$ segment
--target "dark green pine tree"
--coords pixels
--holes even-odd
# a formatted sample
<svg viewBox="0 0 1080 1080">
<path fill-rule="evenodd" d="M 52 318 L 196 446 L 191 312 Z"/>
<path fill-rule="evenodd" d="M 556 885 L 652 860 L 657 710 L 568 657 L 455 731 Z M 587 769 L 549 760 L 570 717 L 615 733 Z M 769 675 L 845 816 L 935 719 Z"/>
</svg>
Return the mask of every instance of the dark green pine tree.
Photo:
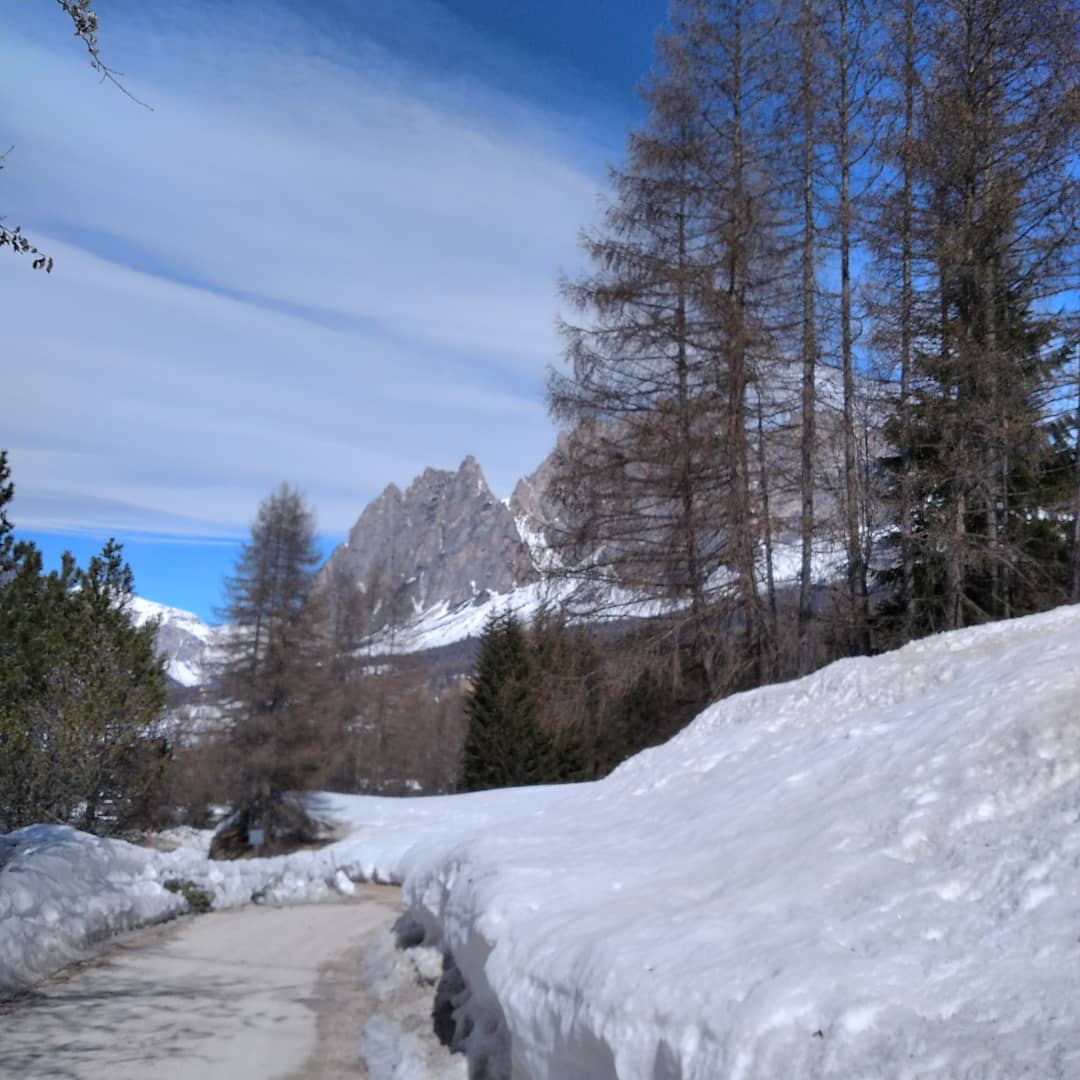
<svg viewBox="0 0 1080 1080">
<path fill-rule="evenodd" d="M 559 756 L 553 739 L 541 727 L 538 720 L 539 701 L 528 641 L 519 621 L 511 612 L 490 616 L 482 633 L 474 678 L 465 700 L 468 729 L 464 751 L 464 762 L 460 788 L 468 791 L 544 783 L 559 779 Z"/>
<path fill-rule="evenodd" d="M 162 737 L 161 720 L 165 697 L 164 664 L 155 651 L 156 623 L 134 626 L 127 607 L 135 585 L 119 544 L 111 540 L 84 570 L 65 552 L 59 569 L 46 573 L 40 551 L 29 541 L 14 542 L 4 508 L 13 495 L 5 454 L 0 450 L 0 833 L 38 822 L 74 824 L 97 833 L 110 833 L 143 823 L 167 764 L 168 748 Z"/>
<path fill-rule="evenodd" d="M 13 568 L 13 546 L 12 527 L 6 515 L 6 507 L 13 497 L 14 489 L 10 479 L 10 469 L 7 463 L 7 450 L 0 450 L 0 586 L 2 586 Z"/>
<path fill-rule="evenodd" d="M 78 588 L 69 593 L 66 632 L 69 652 L 74 659 L 67 688 L 72 722 L 70 780 L 74 790 L 81 793 L 79 827 L 103 833 L 139 820 L 151 800 L 151 789 L 159 783 L 168 758 L 168 745 L 160 725 L 166 701 L 165 662 L 156 652 L 157 621 L 134 626 L 128 604 L 135 591 L 133 575 L 120 544 L 111 538 L 77 575 Z"/>
</svg>

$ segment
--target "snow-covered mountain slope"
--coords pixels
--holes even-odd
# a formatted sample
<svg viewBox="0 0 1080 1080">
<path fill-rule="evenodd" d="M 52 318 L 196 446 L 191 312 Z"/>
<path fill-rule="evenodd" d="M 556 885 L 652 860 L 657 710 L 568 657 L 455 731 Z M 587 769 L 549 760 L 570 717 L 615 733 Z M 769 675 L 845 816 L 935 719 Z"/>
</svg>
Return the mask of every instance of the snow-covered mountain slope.
<svg viewBox="0 0 1080 1080">
<path fill-rule="evenodd" d="M 161 881 L 182 871 L 226 905 L 264 888 L 275 900 L 322 895 L 358 876 L 404 881 L 409 915 L 448 953 L 466 982 L 459 1020 L 470 1019 L 470 1044 L 493 1080 L 853 1080 L 1019 1080 L 1073 1080 L 1080 1075 L 1080 738 L 1080 607 L 919 641 L 886 656 L 839 662 L 805 679 L 733 697 L 710 708 L 670 743 L 630 759 L 606 781 L 413 800 L 320 795 L 311 805 L 352 832 L 330 848 L 274 859 L 210 865 L 198 851 L 159 855 L 54 829 L 11 834 L 0 846 L 0 986 L 42 974 L 87 934 L 163 909 Z M 98 880 L 108 883 L 108 902 L 93 894 Z M 101 861 L 115 863 L 116 874 L 94 871 Z"/>
<path fill-rule="evenodd" d="M 385 629 L 371 639 L 371 647 L 376 651 L 414 653 L 445 646 L 479 635 L 491 613 L 513 612 L 526 623 L 543 607 L 571 612 L 584 609 L 592 620 L 654 617 L 669 609 L 660 601 L 639 599 L 628 591 L 608 586 L 602 590 L 602 599 L 593 592 L 584 600 L 576 592 L 578 584 L 574 579 L 549 576 L 504 592 L 485 591 L 469 601 L 458 603 L 441 602 L 416 612 L 392 631 Z M 801 551 L 798 545 L 777 543 L 773 552 L 773 580 L 778 587 L 796 585 L 800 573 Z M 814 574 L 820 580 L 839 580 L 843 572 L 845 553 L 842 545 L 821 542 L 815 551 L 813 561 Z M 518 524 L 523 543 L 527 545 L 538 569 L 546 575 L 558 560 L 538 530 L 532 529 L 526 520 L 519 519 Z M 723 574 L 709 584 L 716 586 L 729 579 L 730 574 Z"/>
<path fill-rule="evenodd" d="M 485 593 L 470 602 L 455 605 L 443 602 L 420 612 L 402 626 L 391 631 L 386 628 L 372 639 L 371 647 L 374 651 L 401 654 L 416 653 L 443 647 L 473 637 L 479 637 L 486 621 L 492 614 L 511 611 L 524 621 L 531 619 L 545 603 L 552 605 L 558 594 L 556 589 L 540 581 L 503 593 Z"/>
<path fill-rule="evenodd" d="M 159 626 L 156 639 L 158 652 L 167 659 L 166 671 L 170 678 L 184 687 L 202 685 L 209 681 L 217 647 L 222 632 L 221 628 L 208 625 L 194 613 L 160 604 L 137 596 L 129 598 L 129 609 L 133 622 L 139 626 L 152 619 L 159 619 Z"/>
</svg>

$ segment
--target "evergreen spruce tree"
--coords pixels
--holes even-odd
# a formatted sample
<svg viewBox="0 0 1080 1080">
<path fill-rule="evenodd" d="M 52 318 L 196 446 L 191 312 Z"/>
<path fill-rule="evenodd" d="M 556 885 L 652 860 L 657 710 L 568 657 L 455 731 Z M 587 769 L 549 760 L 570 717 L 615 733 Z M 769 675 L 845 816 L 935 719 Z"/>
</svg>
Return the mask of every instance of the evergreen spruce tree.
<svg viewBox="0 0 1080 1080">
<path fill-rule="evenodd" d="M 538 699 L 528 641 L 520 623 L 511 612 L 491 615 L 482 632 L 474 679 L 464 701 L 468 724 L 460 789 L 471 790 L 528 785 L 558 780 L 559 762 L 555 741 L 540 726 L 538 720 Z"/>
<path fill-rule="evenodd" d="M 1079 24 L 1074 6 L 1057 0 L 943 0 L 934 19 L 926 76 L 904 161 L 911 161 L 909 204 L 915 224 L 904 253 L 915 269 L 909 278 L 906 317 L 912 330 L 911 391 L 892 433 L 902 477 L 900 535 L 914 597 L 902 598 L 915 632 L 953 628 L 1038 609 L 1066 598 L 1058 569 L 1068 542 L 1064 531 L 1045 517 L 1052 498 L 1043 481 L 1052 458 L 1046 408 L 1065 358 L 1063 326 L 1054 312 L 1074 279 L 1078 187 L 1075 177 L 1075 59 Z"/>
<path fill-rule="evenodd" d="M 65 760 L 61 727 L 62 685 L 70 665 L 65 643 L 66 601 L 75 580 L 75 561 L 66 554 L 59 570 L 45 575 L 40 551 L 22 543 L 7 546 L 8 567 L 0 594 L 0 831 L 7 831 L 38 822 L 67 823 L 75 800 L 66 783 L 57 782 Z"/>
<path fill-rule="evenodd" d="M 119 543 L 111 539 L 77 576 L 78 588 L 69 594 L 65 647 L 74 661 L 69 694 L 76 721 L 72 730 L 71 776 L 73 789 L 80 793 L 80 827 L 97 832 L 103 812 L 109 821 L 123 823 L 133 819 L 155 781 L 167 749 L 157 725 L 165 705 L 165 662 L 156 652 L 157 621 L 134 627 L 128 609 L 135 582 Z"/>
<path fill-rule="evenodd" d="M 168 752 L 159 727 L 165 699 L 164 664 L 155 651 L 156 623 L 133 626 L 127 607 L 135 585 L 119 544 L 110 540 L 84 570 L 65 552 L 59 569 L 45 574 L 41 554 L 32 543 L 14 541 L 4 509 L 13 493 L 6 456 L 0 453 L 0 832 L 37 822 L 73 824 L 98 833 L 111 833 L 141 822 L 154 785 L 160 783 Z"/>
</svg>

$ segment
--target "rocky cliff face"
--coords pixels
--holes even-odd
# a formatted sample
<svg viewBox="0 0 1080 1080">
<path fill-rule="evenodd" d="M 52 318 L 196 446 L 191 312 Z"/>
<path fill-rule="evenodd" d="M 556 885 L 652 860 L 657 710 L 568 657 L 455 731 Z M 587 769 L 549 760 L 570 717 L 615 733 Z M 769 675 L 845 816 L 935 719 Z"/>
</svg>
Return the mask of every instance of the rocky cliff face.
<svg viewBox="0 0 1080 1080">
<path fill-rule="evenodd" d="M 346 543 L 334 551 L 322 573 L 325 580 L 350 582 L 371 596 L 387 598 L 376 610 L 376 626 L 389 622 L 392 614 L 400 621 L 440 605 L 449 608 L 484 602 L 492 594 L 505 594 L 537 580 L 538 573 L 518 529 L 513 512 L 493 495 L 477 462 L 470 455 L 455 472 L 429 468 L 403 492 L 393 484 L 363 510 Z"/>
<path fill-rule="evenodd" d="M 562 448 L 565 436 L 560 435 L 557 447 L 541 463 L 535 471 L 517 482 L 509 502 L 509 506 L 523 540 L 528 546 L 534 566 L 541 572 L 551 570 L 557 560 L 552 548 L 555 535 L 567 533 L 568 525 L 561 517 L 561 509 L 551 494 L 556 457 Z"/>
</svg>

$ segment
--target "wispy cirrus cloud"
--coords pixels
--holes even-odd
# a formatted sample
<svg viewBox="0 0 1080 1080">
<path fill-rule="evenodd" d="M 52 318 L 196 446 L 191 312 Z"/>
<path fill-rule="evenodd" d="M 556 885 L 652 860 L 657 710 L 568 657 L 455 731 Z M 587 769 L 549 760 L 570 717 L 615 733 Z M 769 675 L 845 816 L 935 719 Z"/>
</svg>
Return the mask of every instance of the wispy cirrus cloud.
<svg viewBox="0 0 1080 1080">
<path fill-rule="evenodd" d="M 3 74 L 0 141 L 16 145 L 4 175 L 3 204 L 58 261 L 51 279 L 13 258 L 0 261 L 4 315 L 5 395 L 0 443 L 12 449 L 22 525 L 86 528 L 90 505 L 124 507 L 125 526 L 172 533 L 233 531 L 246 525 L 258 500 L 281 478 L 305 487 L 326 529 L 345 529 L 367 499 L 390 481 L 405 483 L 426 465 L 451 466 L 473 452 L 502 494 L 546 452 L 553 436 L 542 405 L 543 369 L 556 358 L 554 277 L 576 259 L 576 230 L 594 212 L 600 135 L 563 105 L 565 86 L 544 105 L 512 93 L 497 55 L 443 12 L 454 64 L 433 66 L 430 22 L 438 23 L 439 5 L 408 2 L 399 17 L 424 16 L 413 51 L 388 5 L 376 4 L 369 35 L 361 6 L 308 19 L 287 7 L 193 6 L 115 14 L 108 33 L 113 60 L 153 113 L 94 81 L 58 26 L 39 18 L 40 0 L 13 0 L 3 16 L 17 39 Z M 555 76 L 538 70 L 531 79 L 539 86 Z"/>
</svg>

